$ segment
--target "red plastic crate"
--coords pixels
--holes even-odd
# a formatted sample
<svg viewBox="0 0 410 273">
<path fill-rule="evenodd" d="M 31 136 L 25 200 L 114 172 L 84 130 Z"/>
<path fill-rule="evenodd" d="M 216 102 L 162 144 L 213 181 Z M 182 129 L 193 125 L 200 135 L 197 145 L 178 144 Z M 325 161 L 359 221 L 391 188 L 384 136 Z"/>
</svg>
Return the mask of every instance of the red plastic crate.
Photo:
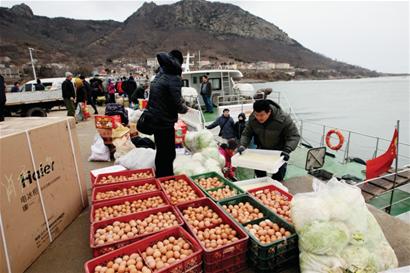
<svg viewBox="0 0 410 273">
<path fill-rule="evenodd" d="M 195 208 L 201 206 L 207 206 L 210 208 L 222 218 L 223 224 L 227 224 L 237 232 L 237 236 L 239 240 L 235 242 L 221 247 L 213 250 L 208 250 L 200 244 L 204 251 L 204 262 L 208 264 L 213 263 L 220 262 L 224 260 L 234 256 L 247 250 L 247 245 L 249 237 L 231 218 L 224 213 L 220 207 L 219 207 L 213 202 L 208 198 L 205 198 L 191 202 L 186 203 L 176 206 L 182 218 L 183 218 L 183 211 L 189 207 Z M 190 224 L 186 222 L 187 227 L 191 234 L 199 241 L 197 237 L 193 232 L 193 228 Z"/>
<path fill-rule="evenodd" d="M 273 185 L 270 185 L 261 187 L 253 189 L 252 189 L 248 191 L 250 195 L 262 205 L 264 206 L 271 211 L 280 218 L 288 223 L 293 224 L 286 220 L 280 215 L 271 210 L 271 208 L 263 204 L 261 200 L 258 198 L 256 196 L 257 193 L 262 192 L 267 189 L 271 191 L 271 192 L 274 191 L 278 192 L 282 195 L 286 197 L 287 197 L 288 201 L 291 201 L 293 197 L 293 195 Z"/>
<path fill-rule="evenodd" d="M 92 185 L 92 188 L 109 185 L 115 185 L 133 181 L 137 181 L 150 179 L 155 178 L 155 173 L 153 169 L 151 168 L 144 168 L 146 169 L 133 170 L 119 171 L 121 172 L 106 173 L 98 175 L 94 181 Z M 99 182 L 102 178 L 110 176 L 116 176 L 114 177 L 123 176 L 129 177 L 133 174 L 144 173 L 144 172 L 148 172 L 153 176 L 149 178 L 146 178 L 134 179 L 122 182 L 118 182 L 102 184 L 99 184 Z"/>
<path fill-rule="evenodd" d="M 193 182 L 192 182 L 190 178 L 189 178 L 185 175 L 179 175 L 175 176 L 170 176 L 166 177 L 158 178 L 158 180 L 162 189 L 167 197 L 170 203 L 170 204 L 175 205 L 183 204 L 186 203 L 194 201 L 194 200 L 183 201 L 184 202 L 176 203 L 172 203 L 170 196 L 169 196 L 165 190 L 164 186 L 161 184 L 164 182 L 171 179 L 175 180 L 182 179 L 188 183 L 189 185 L 194 191 L 198 197 L 198 199 L 194 199 L 197 200 L 206 197 L 205 195 L 197 185 Z"/>
<path fill-rule="evenodd" d="M 186 258 L 170 266 L 154 272 L 157 273 L 162 273 L 166 272 L 173 273 L 197 273 L 201 272 L 202 253 L 202 249 L 198 242 L 186 231 L 181 227 L 177 227 L 169 229 L 157 233 L 144 239 L 120 248 L 96 258 L 88 261 L 84 264 L 85 273 L 94 273 L 95 266 L 104 264 L 111 260 L 121 256 L 128 255 L 132 253 L 137 253 L 141 254 L 147 247 L 152 245 L 159 241 L 164 240 L 171 236 L 178 237 L 182 237 L 189 241 L 193 249 L 194 253 Z"/>
<path fill-rule="evenodd" d="M 97 193 L 102 192 L 113 191 L 120 190 L 126 188 L 130 188 L 133 186 L 141 186 L 147 183 L 152 184 L 156 186 L 156 189 L 148 192 L 158 191 L 162 191 L 161 186 L 160 186 L 158 181 L 154 178 L 150 179 L 142 180 L 128 182 L 120 183 L 98 187 L 96 187 L 92 190 L 91 201 L 92 199 L 92 204 L 96 204 L 102 202 L 104 202 L 110 200 L 115 200 L 126 197 L 133 196 L 145 193 L 147 192 L 139 193 L 131 195 L 115 197 L 110 199 L 96 200 L 96 197 Z"/>
<path fill-rule="evenodd" d="M 221 261 L 216 262 L 212 263 L 205 263 L 203 264 L 204 272 L 209 273 L 213 273 L 220 272 L 229 268 L 233 267 L 233 266 L 241 264 L 242 262 L 247 260 L 247 250 L 245 250 L 245 251 L 232 257 L 230 257 Z"/>
<path fill-rule="evenodd" d="M 173 206 L 168 205 L 160 208 L 149 210 L 142 212 L 132 214 L 94 223 L 91 224 L 90 231 L 90 246 L 93 250 L 94 257 L 96 257 L 124 246 L 136 241 L 140 240 L 153 234 L 169 229 L 169 228 L 156 232 L 139 235 L 133 238 L 124 240 L 120 240 L 112 243 L 108 243 L 101 246 L 94 245 L 94 235 L 97 229 L 108 226 L 109 225 L 116 221 L 125 222 L 132 220 L 140 220 L 145 218 L 152 214 L 155 214 L 159 212 L 167 212 L 171 211 L 175 215 L 178 222 L 181 227 L 184 223 L 182 218 L 177 211 Z"/>
<path fill-rule="evenodd" d="M 111 206 L 124 204 L 127 201 L 131 203 L 134 201 L 147 199 L 153 197 L 160 196 L 164 203 L 157 207 L 156 208 L 158 208 L 164 206 L 169 205 L 169 202 L 164 193 L 160 191 L 151 191 L 153 192 L 148 192 L 135 195 L 127 196 L 115 199 L 109 199 L 106 201 L 98 202 L 91 206 L 90 217 L 90 223 L 99 222 L 95 220 L 95 213 L 97 209 L 104 207 L 109 207 Z M 155 209 L 155 208 L 151 208 L 147 210 Z M 99 221 L 103 221 L 105 220 L 101 220 Z M 121 215 L 124 216 L 126 215 Z"/>
</svg>

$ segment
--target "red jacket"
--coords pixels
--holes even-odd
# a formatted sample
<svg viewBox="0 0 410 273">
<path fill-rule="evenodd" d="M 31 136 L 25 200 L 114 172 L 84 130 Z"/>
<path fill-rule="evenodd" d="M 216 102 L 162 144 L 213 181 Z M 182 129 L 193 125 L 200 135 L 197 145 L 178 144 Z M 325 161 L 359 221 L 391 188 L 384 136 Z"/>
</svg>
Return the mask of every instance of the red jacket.
<svg viewBox="0 0 410 273">
<path fill-rule="evenodd" d="M 227 149 L 226 150 L 220 147 L 219 149 L 219 153 L 225 158 L 225 167 L 226 171 L 224 171 L 224 176 L 229 179 L 231 179 L 235 177 L 235 173 L 234 173 L 236 168 L 232 167 L 231 160 L 231 159 L 234 154 L 233 150 Z"/>
</svg>

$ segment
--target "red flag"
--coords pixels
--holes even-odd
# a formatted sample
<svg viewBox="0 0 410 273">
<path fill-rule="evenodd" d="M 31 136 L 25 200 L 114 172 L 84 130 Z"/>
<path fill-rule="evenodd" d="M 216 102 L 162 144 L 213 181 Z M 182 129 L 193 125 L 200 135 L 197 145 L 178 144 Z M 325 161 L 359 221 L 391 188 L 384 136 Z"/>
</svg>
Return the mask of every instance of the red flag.
<svg viewBox="0 0 410 273">
<path fill-rule="evenodd" d="M 391 142 L 387 151 L 383 154 L 378 157 L 375 158 L 366 162 L 366 179 L 369 179 L 377 177 L 381 174 L 387 172 L 391 165 L 393 161 L 396 157 L 397 151 L 398 129 L 397 131 L 397 127 L 394 132 L 393 138 Z"/>
</svg>

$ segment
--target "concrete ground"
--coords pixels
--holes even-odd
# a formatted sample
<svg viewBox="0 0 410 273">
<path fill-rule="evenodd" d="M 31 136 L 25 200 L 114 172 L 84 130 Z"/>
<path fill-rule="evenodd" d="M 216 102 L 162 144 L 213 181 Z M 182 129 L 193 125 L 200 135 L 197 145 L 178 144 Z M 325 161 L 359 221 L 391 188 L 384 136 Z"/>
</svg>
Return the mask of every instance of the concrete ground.
<svg viewBox="0 0 410 273">
<path fill-rule="evenodd" d="M 88 207 L 77 218 L 42 254 L 26 271 L 26 273 L 46 273 L 50 272 L 67 273 L 77 273 L 84 272 L 83 266 L 86 261 L 92 258 L 92 254 L 89 245 L 89 214 L 90 208 Z M 371 208 L 371 211 L 375 216 L 381 225 L 389 242 L 395 250 L 401 266 L 410 265 L 410 225 L 409 225 L 378 210 Z M 77 132 L 80 144 L 81 155 L 84 171 L 83 175 L 87 182 L 88 195 L 90 198 L 91 190 L 89 175 L 90 170 L 104 167 L 112 165 L 112 162 L 88 162 L 88 158 L 90 153 L 90 147 L 96 132 L 94 125 L 93 118 L 87 121 L 78 123 L 77 128 Z M 309 178 L 295 178 L 286 183 L 291 193 L 306 192 L 311 190 Z M 60 116 L 65 115 L 65 111 L 50 112 L 50 116 Z M 284 272 L 290 273 L 299 272 L 296 265 L 291 269 Z M 98 110 L 103 114 L 103 109 Z M 254 271 L 248 270 L 244 272 L 252 272 Z"/>
</svg>

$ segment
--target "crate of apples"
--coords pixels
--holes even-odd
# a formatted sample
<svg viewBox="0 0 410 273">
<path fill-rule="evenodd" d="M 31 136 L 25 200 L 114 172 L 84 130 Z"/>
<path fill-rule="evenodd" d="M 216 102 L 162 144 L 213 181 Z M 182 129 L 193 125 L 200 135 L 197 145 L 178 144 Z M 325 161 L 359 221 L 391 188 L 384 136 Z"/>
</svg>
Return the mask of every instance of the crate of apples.
<svg viewBox="0 0 410 273">
<path fill-rule="evenodd" d="M 234 256 L 246 251 L 247 247 L 247 241 L 248 237 L 246 233 L 232 220 L 213 202 L 209 198 L 204 198 L 199 200 L 183 204 L 177 206 L 177 208 L 186 221 L 188 226 L 188 228 L 201 244 L 205 252 L 204 257 L 205 265 L 212 263 L 216 263 Z"/>
<path fill-rule="evenodd" d="M 142 238 L 160 231 L 166 229 L 183 224 L 183 220 L 179 216 L 176 210 L 170 206 L 165 206 L 159 208 L 142 212 L 119 217 L 99 222 L 96 222 L 91 225 L 90 236 L 90 245 L 94 252 L 95 257 Z"/>
<path fill-rule="evenodd" d="M 205 197 L 203 193 L 187 176 L 183 175 L 176 176 L 160 178 L 159 182 L 161 186 L 168 198 L 171 204 L 175 205 L 195 200 Z"/>
<path fill-rule="evenodd" d="M 169 272 L 188 272 L 192 273 L 201 272 L 202 254 L 202 250 L 200 246 L 190 234 L 181 227 L 175 227 L 155 234 L 139 241 L 93 259 L 85 263 L 85 273 L 151 273 L 156 272 L 160 273 Z"/>
<path fill-rule="evenodd" d="M 94 204 L 100 202 L 131 196 L 144 193 L 156 191 L 160 191 L 161 189 L 156 179 L 149 179 L 147 180 L 135 181 L 112 185 L 103 186 L 94 188 L 92 192 L 92 203 Z"/>
<path fill-rule="evenodd" d="M 255 197 L 255 198 L 272 211 L 281 217 L 289 223 L 292 223 L 290 207 L 290 203 L 292 199 L 292 195 L 272 185 L 267 186 L 250 190 L 249 193 Z"/>
<path fill-rule="evenodd" d="M 161 207 L 169 204 L 167 199 L 163 193 L 158 191 L 153 192 L 149 192 L 113 200 L 102 202 L 95 204 L 91 207 L 90 220 L 91 223 L 110 219 L 117 217 L 139 212 L 145 211 L 151 209 Z"/>
<path fill-rule="evenodd" d="M 133 170 L 123 171 L 112 173 L 107 173 L 98 175 L 94 181 L 93 187 L 98 187 L 98 186 L 115 184 L 120 183 L 145 179 L 154 178 L 155 176 L 154 170 L 151 168 L 146 168 L 148 169 Z"/>
</svg>

